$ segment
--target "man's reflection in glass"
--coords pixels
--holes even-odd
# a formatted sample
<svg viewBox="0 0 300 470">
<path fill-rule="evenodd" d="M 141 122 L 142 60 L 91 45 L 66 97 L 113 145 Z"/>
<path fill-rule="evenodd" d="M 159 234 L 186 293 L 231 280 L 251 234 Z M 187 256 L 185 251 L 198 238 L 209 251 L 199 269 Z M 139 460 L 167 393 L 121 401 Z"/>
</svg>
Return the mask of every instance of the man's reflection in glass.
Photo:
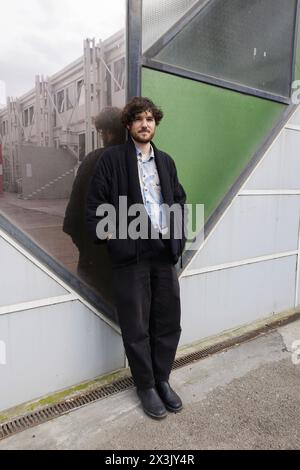
<svg viewBox="0 0 300 470">
<path fill-rule="evenodd" d="M 107 302 L 113 304 L 112 298 L 111 281 L 112 272 L 110 259 L 107 252 L 106 244 L 95 245 L 90 239 L 86 231 L 85 222 L 85 202 L 90 179 L 94 173 L 95 168 L 105 149 L 111 146 L 122 144 L 125 142 L 125 129 L 121 122 L 121 109 L 114 107 L 105 107 L 95 119 L 95 124 L 96 130 L 100 133 L 102 142 L 104 147 L 94 150 L 85 157 L 78 170 L 73 186 L 69 202 L 66 211 L 63 226 L 63 231 L 71 236 L 73 242 L 77 247 L 79 251 L 79 258 L 77 270 L 78 274 L 85 282 L 99 291 Z"/>
</svg>

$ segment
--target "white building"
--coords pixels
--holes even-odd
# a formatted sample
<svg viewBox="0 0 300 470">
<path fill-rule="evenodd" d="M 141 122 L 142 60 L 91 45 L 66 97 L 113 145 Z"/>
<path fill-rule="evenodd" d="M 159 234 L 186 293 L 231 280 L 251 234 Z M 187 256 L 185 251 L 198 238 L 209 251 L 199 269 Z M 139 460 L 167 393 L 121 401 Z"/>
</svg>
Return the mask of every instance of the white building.
<svg viewBox="0 0 300 470">
<path fill-rule="evenodd" d="M 125 99 L 125 36 L 124 31 L 120 31 L 104 41 L 84 40 L 84 55 L 50 77 L 36 76 L 34 87 L 21 97 L 15 98 L 8 97 L 6 107 L 0 111 L 0 141 L 3 149 L 4 179 L 5 189 L 24 195 L 22 183 L 24 179 L 23 169 L 26 168 L 26 146 L 44 147 L 43 154 L 48 147 L 53 160 L 55 156 L 54 149 L 60 149 L 60 153 L 56 157 L 61 158 L 61 150 L 67 151 L 74 158 L 62 170 L 71 170 L 83 159 L 86 154 L 98 146 L 97 136 L 93 123 L 93 119 L 103 107 L 110 105 L 123 107 Z M 45 172 L 42 176 L 43 182 L 48 181 Z M 47 198 L 47 189 L 40 196 Z M 31 190 L 39 189 L 33 184 Z"/>
<path fill-rule="evenodd" d="M 6 105 L 6 91 L 5 82 L 1 80 L 0 81 L 0 109 L 4 108 Z"/>
</svg>

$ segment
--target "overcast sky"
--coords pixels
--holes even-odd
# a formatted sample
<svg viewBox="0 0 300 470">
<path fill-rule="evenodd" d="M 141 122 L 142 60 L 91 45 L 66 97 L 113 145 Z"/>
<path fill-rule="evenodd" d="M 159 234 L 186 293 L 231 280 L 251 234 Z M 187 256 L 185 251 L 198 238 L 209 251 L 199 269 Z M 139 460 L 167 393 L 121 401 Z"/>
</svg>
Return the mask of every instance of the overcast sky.
<svg viewBox="0 0 300 470">
<path fill-rule="evenodd" d="M 88 38 L 105 39 L 125 26 L 125 0 L 27 0 L 23 2 L 19 0 L 0 0 L 0 15 L 1 19 L 0 34 L 0 82 L 4 81 L 7 95 L 16 97 L 21 95 L 33 88 L 36 74 L 51 75 L 78 58 L 83 54 L 83 39 Z M 3 85 L 0 84 L 0 104 L 3 103 Z"/>
</svg>

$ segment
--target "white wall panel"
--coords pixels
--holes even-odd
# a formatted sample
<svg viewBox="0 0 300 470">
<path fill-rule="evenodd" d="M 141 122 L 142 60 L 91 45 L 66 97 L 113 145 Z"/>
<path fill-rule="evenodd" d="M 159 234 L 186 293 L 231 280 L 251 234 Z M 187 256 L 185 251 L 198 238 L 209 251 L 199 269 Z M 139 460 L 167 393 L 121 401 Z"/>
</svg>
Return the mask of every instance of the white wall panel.
<svg viewBox="0 0 300 470">
<path fill-rule="evenodd" d="M 298 280 L 298 284 L 297 288 L 298 290 L 297 301 L 297 305 L 295 306 L 300 306 L 300 274 L 299 272 Z M 300 270 L 300 266 L 299 264 L 299 268 Z"/>
<path fill-rule="evenodd" d="M 183 309 L 181 346 L 238 326 L 243 325 L 278 312 L 294 307 L 295 295 L 295 279 L 296 255 L 287 258 L 257 263 L 219 271 L 182 278 L 181 281 L 182 311 Z"/>
<path fill-rule="evenodd" d="M 285 129 L 278 139 L 269 150 L 245 186 L 245 189 L 300 189 L 300 160 L 299 156 L 300 140 L 300 132 L 295 130 Z"/>
<path fill-rule="evenodd" d="M 283 252 L 297 250 L 298 242 L 298 231 L 300 215 L 300 196 L 291 195 L 277 196 L 260 196 L 240 196 L 236 198 L 226 214 L 209 238 L 203 248 L 196 256 L 188 269 L 196 269 L 231 262 Z"/>
<path fill-rule="evenodd" d="M 296 125 L 300 126 L 300 108 L 299 106 L 296 112 L 293 116 L 290 121 L 290 124 Z"/>
<path fill-rule="evenodd" d="M 124 357 L 121 337 L 110 327 L 86 307 L 78 301 L 74 301 L 0 316 L 0 340 L 4 341 L 6 345 L 7 365 L 0 365 L 0 410 L 5 409 L 73 385 L 120 368 L 124 366 Z"/>
<path fill-rule="evenodd" d="M 0 280 L 0 306 L 20 303 L 23 302 L 58 296 L 69 293 L 61 286 L 14 247 L 10 245 L 7 241 L 0 237 L 0 257 L 1 261 Z"/>
</svg>

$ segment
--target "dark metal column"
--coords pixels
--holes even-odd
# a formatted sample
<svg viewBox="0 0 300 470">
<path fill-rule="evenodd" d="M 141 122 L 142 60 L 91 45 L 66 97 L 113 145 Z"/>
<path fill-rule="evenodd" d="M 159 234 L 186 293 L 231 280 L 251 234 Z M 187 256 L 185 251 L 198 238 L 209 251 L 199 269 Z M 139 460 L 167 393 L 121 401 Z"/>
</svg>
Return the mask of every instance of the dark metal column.
<svg viewBox="0 0 300 470">
<path fill-rule="evenodd" d="M 293 92 L 292 87 L 293 83 L 296 79 L 297 56 L 298 50 L 298 40 L 300 23 L 299 19 L 300 13 L 300 0 L 297 0 L 296 11 L 295 15 L 294 36 L 293 54 L 292 73 L 291 93 Z"/>
<path fill-rule="evenodd" d="M 126 100 L 127 101 L 135 96 L 140 96 L 141 92 L 141 65 L 142 43 L 142 0 L 127 0 L 127 9 L 126 32 L 126 49 L 127 69 Z"/>
</svg>

